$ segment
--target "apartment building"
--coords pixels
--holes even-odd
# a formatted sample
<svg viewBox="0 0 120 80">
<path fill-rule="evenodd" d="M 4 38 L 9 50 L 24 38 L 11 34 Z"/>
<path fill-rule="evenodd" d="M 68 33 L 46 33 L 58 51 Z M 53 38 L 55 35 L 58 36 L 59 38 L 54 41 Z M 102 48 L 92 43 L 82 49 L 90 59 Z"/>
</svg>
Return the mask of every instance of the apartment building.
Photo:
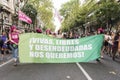
<svg viewBox="0 0 120 80">
<path fill-rule="evenodd" d="M 12 14 L 13 16 L 15 12 L 14 7 L 14 0 L 0 0 L 0 30 L 3 31 L 6 27 L 10 27 L 12 24 Z"/>
<path fill-rule="evenodd" d="M 9 28 L 12 24 L 16 24 L 17 26 L 18 22 L 18 12 L 19 8 L 23 7 L 24 3 L 25 2 L 29 0 L 0 0 L 0 31 L 2 31 L 6 28 Z"/>
</svg>

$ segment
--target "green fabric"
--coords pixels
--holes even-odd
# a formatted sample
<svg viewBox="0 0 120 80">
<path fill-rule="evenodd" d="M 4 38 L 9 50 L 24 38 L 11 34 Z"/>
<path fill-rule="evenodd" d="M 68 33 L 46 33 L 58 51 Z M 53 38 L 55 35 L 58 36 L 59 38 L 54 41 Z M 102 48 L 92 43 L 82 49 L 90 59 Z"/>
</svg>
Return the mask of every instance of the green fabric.
<svg viewBox="0 0 120 80">
<path fill-rule="evenodd" d="M 27 33 L 25 34 L 21 34 L 20 37 L 19 48 L 19 52 L 20 62 L 23 63 L 65 63 L 82 62 L 88 62 L 96 59 L 100 57 L 100 53 L 103 41 L 103 35 L 98 35 L 87 37 L 82 38 L 78 39 L 60 39 L 51 37 L 43 34 L 31 33 Z"/>
</svg>

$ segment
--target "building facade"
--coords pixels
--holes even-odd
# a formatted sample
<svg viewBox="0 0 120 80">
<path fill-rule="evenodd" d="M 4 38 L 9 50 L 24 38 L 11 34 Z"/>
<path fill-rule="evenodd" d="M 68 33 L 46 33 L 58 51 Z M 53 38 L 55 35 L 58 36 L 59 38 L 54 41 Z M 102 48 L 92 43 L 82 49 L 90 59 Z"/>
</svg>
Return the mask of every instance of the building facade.
<svg viewBox="0 0 120 80">
<path fill-rule="evenodd" d="M 12 16 L 13 16 L 15 12 L 14 7 L 14 0 L 0 0 L 0 27 L 1 33 L 4 29 L 5 31 L 5 28 L 9 28 L 12 24 Z"/>
<path fill-rule="evenodd" d="M 19 8 L 20 8 L 24 5 L 24 1 L 26 0 L 0 0 L 0 32 L 1 32 L 7 28 L 8 28 L 13 24 L 17 25 L 18 23 L 18 14 Z"/>
</svg>

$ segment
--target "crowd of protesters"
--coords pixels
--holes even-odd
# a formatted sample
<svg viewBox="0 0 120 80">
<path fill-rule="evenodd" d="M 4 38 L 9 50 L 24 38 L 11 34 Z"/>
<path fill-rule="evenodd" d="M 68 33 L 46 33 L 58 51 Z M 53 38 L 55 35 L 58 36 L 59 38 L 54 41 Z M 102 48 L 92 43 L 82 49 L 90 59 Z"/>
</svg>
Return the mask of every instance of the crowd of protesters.
<svg viewBox="0 0 120 80">
<path fill-rule="evenodd" d="M 99 28 L 96 32 L 92 31 L 93 32 L 89 32 L 86 34 L 81 34 L 81 35 L 79 34 L 75 31 L 71 31 L 64 33 L 60 30 L 59 29 L 57 33 L 53 32 L 49 29 L 47 29 L 44 33 L 40 28 L 36 28 L 36 30 L 35 31 L 31 30 L 27 29 L 29 30 L 25 30 L 25 32 L 29 32 L 30 34 L 30 32 L 46 34 L 46 35 L 56 38 L 71 39 L 81 38 L 83 37 L 95 35 L 102 34 L 104 34 L 104 38 L 103 45 L 101 51 L 101 58 L 104 58 L 104 54 L 108 54 L 111 58 L 112 56 L 112 58 L 114 61 L 116 57 L 120 57 L 120 34 L 119 30 L 118 32 L 109 31 L 105 31 L 101 28 Z M 10 49 L 13 55 L 14 61 L 14 65 L 17 65 L 18 55 L 18 46 L 19 38 L 19 34 L 23 32 L 19 30 L 18 30 L 16 26 L 14 25 L 10 27 L 9 32 L 10 33 L 5 33 L 7 32 L 3 31 L 0 37 L 0 49 L 1 53 L 0 57 L 0 61 L 3 61 L 4 63 L 4 55 L 10 53 L 10 51 L 9 53 Z M 96 60 L 99 61 L 99 59 Z"/>
<path fill-rule="evenodd" d="M 101 28 L 100 28 L 96 31 L 98 32 L 91 31 L 93 32 L 89 32 L 86 34 L 82 34 L 80 35 L 78 34 L 74 31 L 70 31 L 66 33 L 62 33 L 61 29 L 60 31 L 59 29 L 57 33 L 53 33 L 48 29 L 46 32 L 47 35 L 52 36 L 57 38 L 72 39 L 80 38 L 89 36 L 103 34 L 104 35 L 104 39 L 103 44 L 101 51 L 101 57 L 99 57 L 103 59 L 104 58 L 104 54 L 110 55 L 109 56 L 113 59 L 111 60 L 115 60 L 115 58 L 120 57 L 120 31 L 115 32 L 113 31 L 106 31 Z M 99 61 L 99 59 L 96 60 Z"/>
<path fill-rule="evenodd" d="M 6 58 L 5 57 L 5 55 L 10 53 L 10 50 L 13 55 L 14 63 L 15 67 L 17 65 L 18 55 L 18 47 L 19 37 L 19 33 L 22 33 L 17 29 L 18 28 L 14 25 L 10 27 L 8 35 L 6 31 L 2 31 L 2 35 L 0 37 L 0 47 L 1 55 L 0 59 L 2 62 L 3 64 Z"/>
</svg>

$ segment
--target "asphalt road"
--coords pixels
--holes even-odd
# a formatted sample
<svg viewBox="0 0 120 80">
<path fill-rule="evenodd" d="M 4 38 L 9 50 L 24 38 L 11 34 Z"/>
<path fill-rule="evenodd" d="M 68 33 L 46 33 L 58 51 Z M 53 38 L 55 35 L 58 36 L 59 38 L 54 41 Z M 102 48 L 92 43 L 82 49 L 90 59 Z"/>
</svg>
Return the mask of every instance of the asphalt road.
<svg viewBox="0 0 120 80">
<path fill-rule="evenodd" d="M 13 66 L 13 62 L 10 62 L 4 65 L 5 66 L 0 66 L 0 80 L 120 80 L 120 59 L 119 59 L 116 61 L 112 61 L 111 57 L 105 56 L 105 58 L 101 60 L 101 62 L 100 63 L 95 61 L 87 63 L 75 63 L 69 64 L 71 63 L 67 64 L 20 64 L 16 67 Z"/>
</svg>

